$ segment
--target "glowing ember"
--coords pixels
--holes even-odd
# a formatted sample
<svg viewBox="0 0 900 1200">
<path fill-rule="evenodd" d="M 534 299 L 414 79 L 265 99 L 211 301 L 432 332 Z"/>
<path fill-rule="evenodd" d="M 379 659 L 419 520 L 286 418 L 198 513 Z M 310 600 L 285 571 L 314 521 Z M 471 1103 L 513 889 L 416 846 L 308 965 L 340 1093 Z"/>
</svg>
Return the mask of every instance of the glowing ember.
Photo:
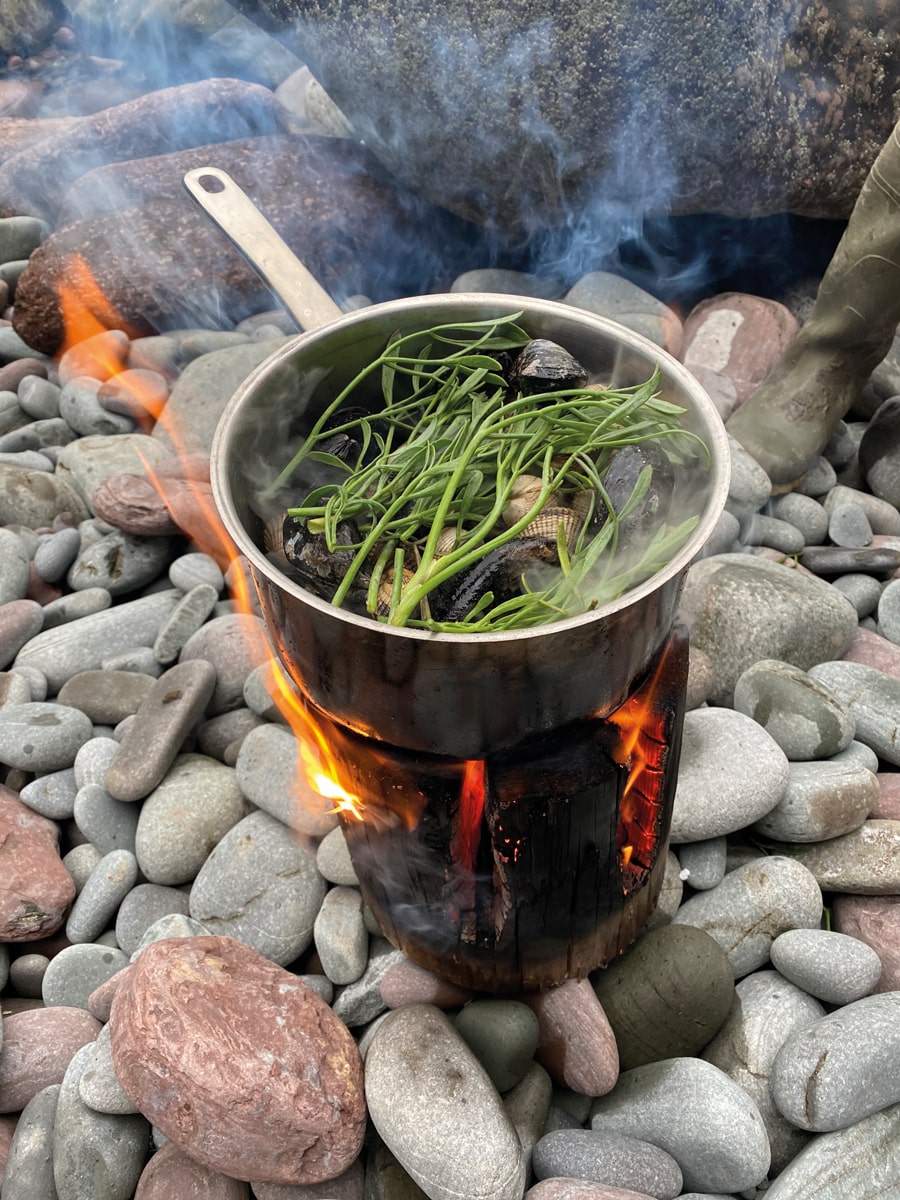
<svg viewBox="0 0 900 1200">
<path fill-rule="evenodd" d="M 460 792 L 457 829 L 452 848 L 452 854 L 455 862 L 469 872 L 473 871 L 481 833 L 481 827 L 486 795 L 486 765 L 484 760 L 469 760 L 464 763 L 462 784 Z"/>
</svg>

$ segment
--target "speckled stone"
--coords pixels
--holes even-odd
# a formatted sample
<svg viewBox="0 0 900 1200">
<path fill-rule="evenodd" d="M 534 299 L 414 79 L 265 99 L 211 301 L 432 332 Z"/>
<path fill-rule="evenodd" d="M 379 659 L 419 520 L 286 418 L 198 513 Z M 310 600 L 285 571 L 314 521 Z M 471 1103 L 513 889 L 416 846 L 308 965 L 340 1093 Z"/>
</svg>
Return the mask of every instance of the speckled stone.
<svg viewBox="0 0 900 1200">
<path fill-rule="evenodd" d="M 216 670 L 216 686 L 209 705 L 210 714 L 220 713 L 243 705 L 243 686 L 250 672 L 271 655 L 261 620 L 255 616 L 235 614 L 210 620 L 188 640 L 180 654 L 181 664 L 196 659 L 206 659 Z"/>
<path fill-rule="evenodd" d="M 608 1092 L 615 1084 L 619 1069 L 619 1056 L 614 1033 L 602 1006 L 589 980 L 568 980 L 557 987 L 541 992 L 524 994 L 522 998 L 534 1011 L 540 1027 L 537 1059 L 547 1070 L 556 1083 L 587 1096 L 599 1096 Z"/>
<path fill-rule="evenodd" d="M 3 1049 L 0 1055 L 0 1112 L 19 1112 L 35 1096 L 45 1088 L 62 1082 L 67 1066 L 78 1049 L 94 1041 L 101 1027 L 99 1021 L 81 1008 L 69 1007 L 35 1008 L 3 1016 Z"/>
<path fill-rule="evenodd" d="M 534 1172 L 538 1179 L 557 1177 L 581 1179 L 648 1194 L 663 1200 L 672 1200 L 681 1193 L 682 1173 L 673 1157 L 650 1143 L 614 1131 L 576 1129 L 551 1132 L 542 1137 L 535 1148 L 533 1160 Z"/>
<path fill-rule="evenodd" d="M 824 542 L 827 535 L 828 525 L 828 515 L 823 505 L 811 497 L 795 492 L 790 492 L 784 495 L 774 497 L 771 504 L 772 516 L 789 523 L 802 532 L 806 545 L 818 545 Z"/>
<path fill-rule="evenodd" d="M 772 1174 L 782 1169 L 806 1144 L 808 1136 L 786 1120 L 775 1106 L 770 1094 L 769 1079 L 775 1057 L 787 1038 L 795 1031 L 806 1027 L 824 1016 L 825 1010 L 820 1003 L 773 970 L 761 970 L 748 976 L 737 984 L 734 1003 L 723 1026 L 702 1053 L 702 1057 L 723 1071 L 750 1096 L 757 1106 L 765 1124 L 772 1154 Z"/>
<path fill-rule="evenodd" d="M 148 883 L 139 883 L 129 892 L 120 905 L 116 918 L 115 930 L 117 943 L 124 953 L 130 956 L 137 948 L 147 930 L 160 918 L 172 914 L 187 916 L 189 911 L 189 898 L 187 892 L 177 888 Z"/>
<path fill-rule="evenodd" d="M 108 926 L 113 919 L 120 903 L 137 881 L 138 865 L 134 854 L 127 850 L 119 849 L 105 854 L 97 864 L 75 901 L 66 924 L 66 935 L 72 943 L 89 943 L 98 937 Z"/>
<path fill-rule="evenodd" d="M 316 869 L 314 853 L 296 840 L 291 831 L 265 812 L 254 812 L 233 826 L 212 851 L 196 878 L 191 893 L 190 914 L 216 933 L 239 938 L 282 966 L 295 960 L 310 944 L 314 923 L 327 887 Z"/>
<path fill-rule="evenodd" d="M 831 584 L 851 601 L 854 606 L 860 619 L 874 613 L 877 608 L 882 589 L 879 581 L 871 576 L 853 573 L 836 577 Z"/>
<path fill-rule="evenodd" d="M 593 985 L 614 1033 L 622 1067 L 627 1069 L 662 1059 L 699 1053 L 725 1021 L 734 995 L 733 973 L 724 951 L 710 934 L 689 925 L 671 925 L 647 932 L 619 958 L 592 976 Z"/>
<path fill-rule="evenodd" d="M 60 1085 L 58 1083 L 44 1088 L 31 1099 L 19 1117 L 2 1180 L 4 1200 L 34 1200 L 38 1197 L 53 1197 L 55 1190 L 52 1165 L 52 1133 Z"/>
<path fill-rule="evenodd" d="M 835 896 L 832 906 L 832 925 L 835 930 L 853 937 L 866 944 L 876 952 L 882 964 L 882 972 L 875 990 L 879 992 L 900 991 L 900 896 L 885 896 L 875 897 L 856 895 Z"/>
<path fill-rule="evenodd" d="M 671 841 L 675 843 L 701 841 L 735 831 L 754 821 L 774 807 L 784 795 L 788 779 L 788 763 L 783 751 L 760 725 L 745 715 L 730 709 L 709 707 L 695 710 L 685 715 L 682 750 L 671 825 Z"/>
<path fill-rule="evenodd" d="M 538 1047 L 539 1027 L 535 1014 L 528 1006 L 518 1001 L 501 999 L 479 999 L 468 1003 L 453 1020 L 454 1026 L 486 1071 L 500 1094 L 507 1092 L 522 1079 L 530 1064 Z"/>
<path fill-rule="evenodd" d="M 73 816 L 75 799 L 78 790 L 73 768 L 65 768 L 60 771 L 45 773 L 24 786 L 19 793 L 20 800 L 36 812 L 51 820 L 66 820 Z"/>
<path fill-rule="evenodd" d="M 770 1150 L 765 1127 L 756 1105 L 744 1091 L 725 1074 L 711 1064 L 697 1058 L 679 1057 L 648 1064 L 623 1073 L 613 1092 L 593 1102 L 591 1128 L 615 1130 L 631 1137 L 648 1140 L 671 1155 L 682 1169 L 684 1187 L 695 1190 L 736 1192 L 756 1185 L 766 1176 L 770 1163 Z"/>
<path fill-rule="evenodd" d="M 523 1152 L 513 1127 L 486 1073 L 445 1015 L 428 1005 L 410 1005 L 389 1014 L 378 1028 L 367 1052 L 365 1084 L 369 1114 L 378 1132 L 411 1177 L 422 1186 L 432 1200 L 455 1200 L 460 1196 L 490 1196 L 494 1200 L 520 1200 L 525 1180 Z M 457 1101 L 451 1106 L 434 1104 L 434 1097 L 445 1095 L 451 1087 Z"/>
<path fill-rule="evenodd" d="M 137 1109 L 117 1079 L 113 1066 L 110 1041 L 110 1028 L 108 1024 L 101 1029 L 93 1046 L 93 1052 L 80 1078 L 78 1088 L 81 1100 L 94 1111 L 114 1115 L 127 1115 L 137 1113 Z"/>
<path fill-rule="evenodd" d="M 100 854 L 104 855 L 114 850 L 123 849 L 134 853 L 139 811 L 134 805 L 124 804 L 112 798 L 104 788 L 96 784 L 88 784 L 78 790 L 75 798 L 73 813 L 77 827 L 86 839 L 92 843 Z"/>
<path fill-rule="evenodd" d="M 785 932 L 773 941 L 770 953 L 773 966 L 798 987 L 828 1004 L 845 1005 L 862 998 L 875 990 L 882 972 L 881 962 L 876 952 L 862 941 L 838 932 L 823 930 L 798 929 Z"/>
<path fill-rule="evenodd" d="M 340 885 L 355 886 L 359 882 L 351 860 L 342 827 L 338 826 L 325 835 L 317 848 L 316 859 L 319 872 L 329 882 Z"/>
<path fill-rule="evenodd" d="M 869 815 L 878 800 L 878 780 L 871 770 L 854 762 L 841 763 L 827 761 L 823 762 L 799 762 L 791 764 L 787 791 L 778 805 L 753 825 L 754 831 L 775 841 L 809 843 L 840 836 L 859 828 Z"/>
<path fill-rule="evenodd" d="M 678 857 L 684 881 L 695 891 L 705 891 L 717 886 L 725 875 L 727 856 L 727 845 L 725 837 L 721 836 L 703 841 L 679 845 Z"/>
<path fill-rule="evenodd" d="M 94 670 L 80 673 L 67 681 L 59 691 L 58 703 L 71 705 L 88 715 L 94 724 L 116 725 L 127 716 L 137 711 L 154 685 L 154 678 L 149 675 L 125 671 Z"/>
<path fill-rule="evenodd" d="M 811 676 L 831 690 L 849 712 L 856 725 L 856 738 L 871 746 L 882 759 L 900 766 L 900 681 L 875 668 L 852 662 L 838 662 L 824 662 L 810 669 Z"/>
<path fill-rule="evenodd" d="M 317 793 L 309 786 L 300 768 L 300 748 L 297 740 L 290 731 L 279 725 L 264 724 L 251 731 L 242 742 L 235 765 L 239 784 L 246 797 L 253 803 L 299 833 L 319 838 L 336 827 L 338 819 L 333 810 L 334 804 Z"/>
<path fill-rule="evenodd" d="M 900 1097 L 900 1077 L 893 1071 L 883 1069 L 883 1063 L 894 1061 L 900 1050 L 900 993 L 885 993 L 866 997 L 844 1006 L 790 1036 L 779 1051 L 772 1068 L 771 1089 L 775 1104 L 788 1120 L 802 1129 L 819 1132 L 845 1128 L 897 1102 Z"/>
<path fill-rule="evenodd" d="M 389 969 L 395 964 L 403 960 L 403 954 L 382 937 L 372 935 L 368 965 L 360 979 L 338 990 L 332 1005 L 335 1014 L 352 1029 L 372 1021 L 385 1011 L 386 1005 L 381 996 L 381 984 Z"/>
<path fill-rule="evenodd" d="M 325 975 L 336 985 L 352 983 L 362 975 L 367 964 L 369 936 L 362 917 L 363 900 L 357 888 L 339 886 L 332 888 L 326 893 L 314 923 L 314 943 Z"/>
<path fill-rule="evenodd" d="M 42 994 L 44 1004 L 49 1007 L 62 1006 L 86 1009 L 88 997 L 96 988 L 128 964 L 128 957 L 116 948 L 90 943 L 67 946 L 52 958 L 43 979 Z"/>
<path fill-rule="evenodd" d="M 90 718 L 76 709 L 61 704 L 49 702 L 32 702 L 0 710 L 0 762 L 28 771 L 39 773 L 59 770 L 71 766 L 79 748 L 93 736 L 93 728 Z"/>
<path fill-rule="evenodd" d="M 847 599 L 824 582 L 783 565 L 749 555 L 733 554 L 705 558 L 689 569 L 682 601 L 682 611 L 692 630 L 692 643 L 709 655 L 716 665 L 716 689 L 709 699 L 718 704 L 730 704 L 737 679 L 749 667 L 761 659 L 777 659 L 808 670 L 816 663 L 839 658 L 850 645 L 857 626 L 857 613 Z"/>
<path fill-rule="evenodd" d="M 845 835 L 798 848 L 793 857 L 811 872 L 823 890 L 844 893 L 872 895 L 900 895 L 900 821 L 884 820 L 866 820 L 855 830 Z"/>
<path fill-rule="evenodd" d="M 683 904 L 675 916 L 673 924 L 691 925 L 706 931 L 717 941 L 727 955 L 735 978 L 739 978 L 763 965 L 768 958 L 771 944 L 777 935 L 790 928 L 818 928 L 822 913 L 822 895 L 815 876 L 794 857 L 772 855 L 755 859 L 744 866 L 729 872 L 718 887 L 694 896 Z"/>
</svg>

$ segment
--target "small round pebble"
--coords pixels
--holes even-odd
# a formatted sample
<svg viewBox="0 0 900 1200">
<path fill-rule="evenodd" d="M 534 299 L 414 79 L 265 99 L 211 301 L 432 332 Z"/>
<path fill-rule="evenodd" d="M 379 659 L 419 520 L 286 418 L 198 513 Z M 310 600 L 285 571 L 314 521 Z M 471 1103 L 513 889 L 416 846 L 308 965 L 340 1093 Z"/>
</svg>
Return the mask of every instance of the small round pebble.
<svg viewBox="0 0 900 1200">
<path fill-rule="evenodd" d="M 863 548 L 872 542 L 872 529 L 865 511 L 860 505 L 850 503 L 837 505 L 830 513 L 828 533 L 830 539 L 835 545 L 853 549 Z"/>
<path fill-rule="evenodd" d="M 540 1031 L 538 1021 L 533 1011 L 526 1005 L 514 1000 L 486 999 L 472 1001 L 461 1010 L 454 1020 L 455 1027 L 487 1072 L 499 1092 L 506 1093 L 521 1080 L 528 1068 L 537 1049 Z"/>
<path fill-rule="evenodd" d="M 811 995 L 829 1004 L 846 1005 L 871 993 L 877 985 L 882 971 L 882 964 L 876 952 L 862 941 L 844 934 L 823 930 L 798 929 L 786 931 L 773 941 L 770 954 L 773 965 L 790 981 Z"/>
<path fill-rule="evenodd" d="M 89 717 L 77 710 L 61 704 L 46 702 L 32 702 L 0 710 L 0 762 L 39 774 L 72 766 L 79 748 L 93 737 L 93 727 Z"/>
<path fill-rule="evenodd" d="M 695 890 L 708 890 L 718 885 L 724 876 L 726 867 L 727 846 L 725 837 L 719 837 L 700 842 L 689 843 L 679 846 L 678 857 L 685 882 Z"/>
<path fill-rule="evenodd" d="M 128 958 L 121 950 L 91 943 L 68 946 L 53 957 L 44 975 L 42 989 L 44 1004 L 49 1007 L 62 1006 L 86 1009 L 89 995 L 100 985 L 128 964 Z"/>
<path fill-rule="evenodd" d="M 869 575 L 851 573 L 837 577 L 832 582 L 832 586 L 843 593 L 854 606 L 860 618 L 868 616 L 876 610 L 882 593 L 882 586 L 876 579 Z"/>
<path fill-rule="evenodd" d="M 218 594 L 224 589 L 224 575 L 214 559 L 208 555 L 200 553 L 191 553 L 180 556 L 172 561 L 169 567 L 168 576 L 172 586 L 187 592 L 197 585 L 207 584 L 215 588 Z"/>
<path fill-rule="evenodd" d="M 72 943 L 89 943 L 99 936 L 114 917 L 120 903 L 138 880 L 138 864 L 134 854 L 127 850 L 119 849 L 108 853 L 101 858 L 75 900 L 66 925 L 66 935 Z"/>
<path fill-rule="evenodd" d="M 20 996 L 30 998 L 41 998 L 44 976 L 50 961 L 45 955 L 37 953 L 23 954 L 11 962 L 9 972 L 9 982 Z"/>
<path fill-rule="evenodd" d="M 349 886 L 357 886 L 359 881 L 352 863 L 342 827 L 337 826 L 325 835 L 318 847 L 316 854 L 317 868 L 325 879 L 334 884 Z"/>
</svg>

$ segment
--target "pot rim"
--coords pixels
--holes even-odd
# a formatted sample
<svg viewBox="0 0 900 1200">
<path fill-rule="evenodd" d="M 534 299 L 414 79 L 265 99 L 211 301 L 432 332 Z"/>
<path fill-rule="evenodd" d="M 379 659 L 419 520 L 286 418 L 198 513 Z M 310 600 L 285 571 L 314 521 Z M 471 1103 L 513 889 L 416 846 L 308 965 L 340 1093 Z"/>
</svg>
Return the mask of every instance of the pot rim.
<svg viewBox="0 0 900 1200">
<path fill-rule="evenodd" d="M 724 423 L 704 388 L 681 363 L 651 340 L 610 319 L 566 303 L 504 293 L 458 292 L 430 294 L 388 301 L 355 310 L 328 323 L 298 334 L 255 367 L 233 393 L 217 424 L 210 455 L 212 493 L 218 513 L 234 543 L 255 570 L 291 596 L 330 617 L 366 631 L 380 629 L 384 634 L 417 642 L 471 643 L 523 642 L 599 622 L 638 603 L 685 570 L 712 533 L 727 499 L 730 477 L 730 451 Z M 704 420 L 703 435 L 710 453 L 710 479 L 698 526 L 666 566 L 616 599 L 587 612 L 519 630 L 493 632 L 445 633 L 384 624 L 335 606 L 311 593 L 279 570 L 250 536 L 234 504 L 230 480 L 230 451 L 236 425 L 266 377 L 285 362 L 339 329 L 345 330 L 400 311 L 458 308 L 461 316 L 475 304 L 498 308 L 500 316 L 540 306 L 541 310 L 570 321 L 574 318 L 659 364 L 664 374 L 678 383 Z"/>
</svg>

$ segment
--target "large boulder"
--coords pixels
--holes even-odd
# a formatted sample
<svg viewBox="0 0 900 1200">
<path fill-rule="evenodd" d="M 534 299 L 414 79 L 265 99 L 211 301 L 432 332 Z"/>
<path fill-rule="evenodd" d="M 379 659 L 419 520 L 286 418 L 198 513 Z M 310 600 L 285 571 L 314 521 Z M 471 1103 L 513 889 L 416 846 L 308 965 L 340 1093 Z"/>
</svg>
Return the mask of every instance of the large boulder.
<svg viewBox="0 0 900 1200">
<path fill-rule="evenodd" d="M 585 219 L 648 214 L 718 212 L 734 216 L 759 216 L 785 211 L 816 217 L 847 217 L 869 166 L 894 125 L 900 68 L 900 6 L 893 0 L 878 4 L 814 0 L 725 0 L 715 5 L 686 0 L 519 0 L 514 6 L 502 1 L 404 0 L 232 0 L 236 8 L 277 33 L 304 59 L 365 142 L 400 181 L 460 215 L 505 229 L 541 227 L 564 217 Z"/>
</svg>

